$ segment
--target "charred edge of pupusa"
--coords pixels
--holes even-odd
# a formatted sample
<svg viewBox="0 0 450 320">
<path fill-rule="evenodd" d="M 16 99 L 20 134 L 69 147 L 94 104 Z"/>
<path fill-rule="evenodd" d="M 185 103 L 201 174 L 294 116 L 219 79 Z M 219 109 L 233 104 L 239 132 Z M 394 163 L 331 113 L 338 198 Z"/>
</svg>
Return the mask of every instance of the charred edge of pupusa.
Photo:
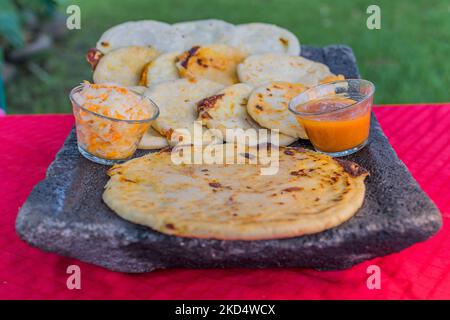
<svg viewBox="0 0 450 320">
<path fill-rule="evenodd" d="M 220 188 L 222 185 L 218 182 L 210 182 L 209 185 L 210 187 L 215 188 Z"/>
<path fill-rule="evenodd" d="M 246 152 L 247 153 L 240 153 L 240 157 L 241 156 L 247 159 L 255 159 L 256 156 L 250 153 Z"/>
<path fill-rule="evenodd" d="M 283 152 L 287 155 L 294 155 L 296 153 L 302 153 L 306 152 L 306 149 L 299 147 L 285 147 Z"/>
<path fill-rule="evenodd" d="M 171 230 L 176 230 L 175 225 L 172 223 L 166 223 L 165 225 L 166 229 Z"/>
<path fill-rule="evenodd" d="M 148 71 L 153 62 L 154 61 L 149 61 L 151 62 L 146 63 L 143 69 L 142 70 L 139 82 L 140 87 L 141 86 L 147 86 Z"/>
<path fill-rule="evenodd" d="M 362 175 L 367 176 L 365 175 L 370 175 L 369 171 L 364 168 L 356 163 L 348 160 L 338 159 L 334 159 L 344 170 L 346 172 L 352 176 L 354 177 L 358 177 Z"/>
<path fill-rule="evenodd" d="M 174 129 L 171 128 L 163 132 L 163 136 L 164 136 L 169 140 L 171 140 L 173 132 L 174 132 Z"/>
<path fill-rule="evenodd" d="M 89 49 L 86 55 L 86 61 L 90 64 L 93 71 L 95 70 L 100 60 L 104 55 L 102 52 L 95 48 L 90 48 L 92 49 Z"/>
<path fill-rule="evenodd" d="M 122 177 L 120 179 L 121 182 L 134 183 L 134 184 L 138 183 L 137 181 L 130 179 Z"/>
<path fill-rule="evenodd" d="M 165 136 L 168 141 L 172 141 L 173 135 L 175 131 L 173 128 L 170 128 L 170 129 L 164 132 L 163 136 Z M 182 135 L 179 135 L 177 141 L 179 143 L 183 142 L 184 138 Z"/>
<path fill-rule="evenodd" d="M 302 191 L 305 189 L 302 187 L 288 187 L 290 188 L 286 188 L 281 191 L 285 192 L 291 192 Z"/>
<path fill-rule="evenodd" d="M 197 111 L 202 119 L 212 119 L 212 118 L 207 111 L 213 108 L 217 102 L 218 101 L 224 97 L 224 94 L 218 94 L 203 99 L 198 102 L 197 105 Z"/>
<path fill-rule="evenodd" d="M 120 175 L 123 173 L 119 170 L 123 167 L 122 166 L 121 164 L 115 164 L 115 165 L 111 167 L 111 168 L 107 170 L 107 175 L 111 177 L 115 175 Z"/>
<path fill-rule="evenodd" d="M 286 48 L 289 46 L 289 40 L 286 39 L 282 37 L 280 37 L 279 40 L 282 45 Z"/>
<path fill-rule="evenodd" d="M 187 51 L 181 56 L 183 59 L 180 64 L 181 64 L 182 67 L 186 69 L 188 65 L 189 61 L 196 53 L 200 48 L 200 46 L 195 46 L 193 47 Z"/>
<path fill-rule="evenodd" d="M 173 149 L 173 147 L 169 146 L 167 147 L 165 147 L 160 150 L 159 153 L 171 153 Z"/>
</svg>

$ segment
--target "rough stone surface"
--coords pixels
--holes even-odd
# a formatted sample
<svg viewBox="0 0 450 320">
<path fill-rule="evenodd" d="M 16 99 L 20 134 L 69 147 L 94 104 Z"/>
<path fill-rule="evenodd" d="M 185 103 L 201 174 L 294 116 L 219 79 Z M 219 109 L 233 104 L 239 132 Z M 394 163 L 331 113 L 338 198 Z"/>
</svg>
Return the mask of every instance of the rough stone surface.
<svg viewBox="0 0 450 320">
<path fill-rule="evenodd" d="M 361 261 L 399 251 L 417 242 L 424 241 L 439 230 L 442 222 L 439 211 L 419 187 L 406 168 L 396 155 L 373 115 L 370 142 L 363 150 L 347 158 L 360 164 L 370 171 L 370 177 L 366 180 L 367 195 L 363 206 L 353 218 L 339 227 L 317 234 L 281 240 L 235 241 L 192 239 L 165 235 L 145 227 L 133 224 L 122 219 L 112 212 L 101 200 L 103 188 L 108 178 L 106 174 L 107 167 L 95 164 L 83 158 L 77 151 L 74 130 L 70 134 L 48 171 L 46 179 L 36 186 L 19 212 L 16 223 L 16 229 L 21 238 L 33 246 L 65 256 L 72 257 L 116 271 L 138 273 L 161 268 L 180 267 L 191 268 L 262 267 L 304 267 L 324 270 L 348 268 Z M 304 47 L 302 55 L 311 59 L 326 63 L 334 73 L 343 73 L 347 78 L 358 78 L 359 74 L 352 50 L 345 46 L 331 46 L 324 48 Z M 308 143 L 298 143 L 302 147 L 312 148 Z"/>
</svg>

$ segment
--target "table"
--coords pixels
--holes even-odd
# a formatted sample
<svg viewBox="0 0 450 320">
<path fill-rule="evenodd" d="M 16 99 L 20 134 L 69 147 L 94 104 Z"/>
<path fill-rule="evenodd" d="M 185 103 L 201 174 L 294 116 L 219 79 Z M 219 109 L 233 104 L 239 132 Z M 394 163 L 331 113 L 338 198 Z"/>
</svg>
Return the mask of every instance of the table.
<svg viewBox="0 0 450 320">
<path fill-rule="evenodd" d="M 282 269 L 261 269 L 195 270 L 183 269 L 161 270 L 147 274 L 133 275 L 116 273 L 72 259 L 62 257 L 33 248 L 21 241 L 15 232 L 14 223 L 18 210 L 35 184 L 43 178 L 46 170 L 73 125 L 73 117 L 69 115 L 0 116 L 0 144 L 2 151 L 0 162 L 0 299 L 446 299 L 450 297 L 450 108 L 450 104 L 379 106 L 374 109 L 382 127 L 396 151 L 425 191 L 441 210 L 444 224 L 442 230 L 428 241 L 417 244 L 399 253 L 361 263 L 348 270 L 324 272 L 296 268 Z M 68 265 L 78 265 L 81 270 L 81 290 L 69 290 L 66 285 Z M 379 266 L 381 271 L 381 289 L 369 290 L 367 286 L 367 268 L 372 265 Z"/>
</svg>

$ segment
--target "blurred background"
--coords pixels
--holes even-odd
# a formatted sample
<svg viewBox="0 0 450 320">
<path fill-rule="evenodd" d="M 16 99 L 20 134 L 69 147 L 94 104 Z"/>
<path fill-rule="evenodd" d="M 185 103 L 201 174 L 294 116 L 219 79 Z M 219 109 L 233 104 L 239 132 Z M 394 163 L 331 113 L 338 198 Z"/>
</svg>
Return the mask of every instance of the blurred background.
<svg viewBox="0 0 450 320">
<path fill-rule="evenodd" d="M 63 113 L 71 112 L 68 96 L 69 90 L 83 80 L 91 80 L 92 71 L 85 59 L 86 50 L 94 46 L 100 35 L 111 26 L 128 20 L 153 19 L 171 23 L 195 19 L 218 18 L 235 24 L 255 21 L 273 23 L 291 30 L 298 36 L 302 44 L 321 46 L 332 44 L 345 44 L 353 47 L 362 77 L 373 81 L 377 87 L 375 104 L 435 102 L 448 102 L 450 83 L 450 0 L 388 0 L 382 1 L 370 0 L 324 1 L 297 0 L 95 0 L 68 1 L 64 0 L 0 0 L 0 105 L 7 104 L 7 114 L 24 113 Z M 73 3 L 81 8 L 81 30 L 68 30 L 66 26 L 66 8 Z M 381 7 L 381 30 L 369 30 L 366 25 L 367 16 L 366 9 L 371 3 Z"/>
</svg>

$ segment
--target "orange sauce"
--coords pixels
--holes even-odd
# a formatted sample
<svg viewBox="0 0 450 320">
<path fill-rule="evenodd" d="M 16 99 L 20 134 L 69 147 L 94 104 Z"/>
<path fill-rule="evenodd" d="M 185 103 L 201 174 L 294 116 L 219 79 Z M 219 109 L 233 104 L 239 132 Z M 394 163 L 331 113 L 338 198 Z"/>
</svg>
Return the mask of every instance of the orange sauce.
<svg viewBox="0 0 450 320">
<path fill-rule="evenodd" d="M 326 152 L 338 152 L 354 148 L 366 141 L 369 135 L 370 121 L 370 107 L 371 101 L 364 101 L 359 104 L 340 111 L 335 111 L 356 102 L 351 99 L 337 96 L 335 97 L 324 98 L 310 101 L 300 106 L 297 106 L 297 110 L 301 112 L 331 112 L 320 115 L 297 116 L 297 120 L 302 124 L 311 142 L 318 150 Z"/>
</svg>

